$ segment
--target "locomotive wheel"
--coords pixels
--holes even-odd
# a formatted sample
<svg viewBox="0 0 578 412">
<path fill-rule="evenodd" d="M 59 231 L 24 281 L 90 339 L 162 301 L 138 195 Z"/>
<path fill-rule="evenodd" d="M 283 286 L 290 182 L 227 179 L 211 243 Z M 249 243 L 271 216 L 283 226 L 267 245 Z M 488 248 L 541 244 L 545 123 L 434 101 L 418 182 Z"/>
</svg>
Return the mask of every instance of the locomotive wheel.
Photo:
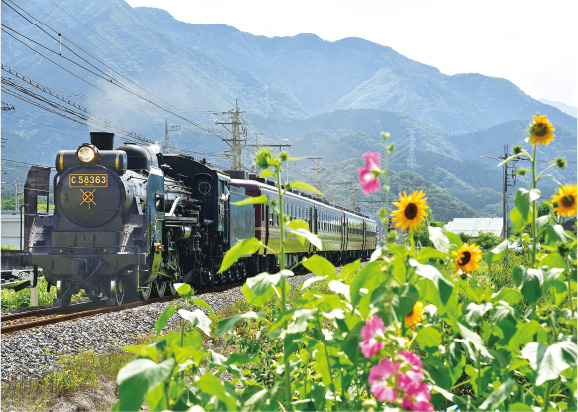
<svg viewBox="0 0 578 412">
<path fill-rule="evenodd" d="M 69 282 L 64 282 L 59 280 L 57 283 L 56 287 L 57 291 L 57 299 L 59 299 L 62 301 L 62 305 L 63 307 L 67 307 L 69 306 L 71 302 L 71 298 L 72 294 L 70 290 L 71 286 Z"/>
<path fill-rule="evenodd" d="M 143 288 L 139 289 L 139 293 L 141 297 L 141 299 L 146 301 L 150 299 L 152 292 L 153 287 L 149 284 Z"/>
<path fill-rule="evenodd" d="M 167 287 L 167 283 L 164 279 L 159 277 L 154 283 L 154 288 L 157 296 L 160 298 L 164 297 L 166 292 Z"/>
<path fill-rule="evenodd" d="M 177 294 L 177 291 L 173 281 L 169 281 L 168 283 L 169 287 L 169 291 L 172 296 L 173 294 L 173 296 Z"/>
<path fill-rule="evenodd" d="M 125 295 L 125 290 L 126 290 L 124 281 L 121 277 L 117 277 L 115 281 L 111 281 L 115 283 L 111 284 L 111 289 L 113 289 L 113 295 L 115 300 L 115 304 L 118 305 L 122 305 Z"/>
</svg>

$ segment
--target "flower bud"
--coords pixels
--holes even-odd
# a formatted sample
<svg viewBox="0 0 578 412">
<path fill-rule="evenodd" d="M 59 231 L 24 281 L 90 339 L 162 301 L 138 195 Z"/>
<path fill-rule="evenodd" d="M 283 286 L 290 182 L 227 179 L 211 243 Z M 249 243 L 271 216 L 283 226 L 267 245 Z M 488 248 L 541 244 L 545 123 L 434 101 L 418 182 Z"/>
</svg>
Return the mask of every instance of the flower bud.
<svg viewBox="0 0 578 412">
<path fill-rule="evenodd" d="M 562 169 L 566 166 L 566 162 L 564 158 L 559 157 L 559 158 L 556 159 L 556 165 L 561 169 Z"/>
<path fill-rule="evenodd" d="M 513 153 L 516 155 L 518 155 L 522 153 L 522 147 L 519 145 L 515 145 L 513 149 Z"/>
<path fill-rule="evenodd" d="M 260 169 L 266 169 L 272 164 L 270 163 L 271 157 L 271 153 L 270 149 L 262 149 L 257 155 L 255 159 L 254 164 Z"/>
</svg>

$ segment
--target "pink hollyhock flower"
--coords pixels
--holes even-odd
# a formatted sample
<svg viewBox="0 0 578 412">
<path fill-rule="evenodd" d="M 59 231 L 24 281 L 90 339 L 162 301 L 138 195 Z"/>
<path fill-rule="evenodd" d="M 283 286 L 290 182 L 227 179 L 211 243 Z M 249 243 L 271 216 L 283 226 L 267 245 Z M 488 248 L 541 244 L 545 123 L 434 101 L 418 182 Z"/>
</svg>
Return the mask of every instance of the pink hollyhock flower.
<svg viewBox="0 0 578 412">
<path fill-rule="evenodd" d="M 361 332 L 361 337 L 364 339 L 369 339 L 373 338 L 380 332 L 385 332 L 385 326 L 383 320 L 378 316 L 373 315 L 372 318 L 366 321 L 366 325 L 362 327 Z"/>
<path fill-rule="evenodd" d="M 376 353 L 384 347 L 384 343 L 382 342 L 377 341 L 376 339 L 372 338 L 373 339 L 365 340 L 359 343 L 362 353 L 365 357 L 369 359 L 373 357 Z"/>
<path fill-rule="evenodd" d="M 420 356 L 412 352 L 407 351 L 403 351 L 398 354 L 412 367 L 407 371 L 403 364 L 401 368 L 402 372 L 398 377 L 398 388 L 405 388 L 411 385 L 416 385 L 421 383 L 424 377 L 423 372 L 423 367 Z"/>
<path fill-rule="evenodd" d="M 366 325 L 362 327 L 361 332 L 361 337 L 365 340 L 359 343 L 362 353 L 365 357 L 370 358 L 376 353 L 384 347 L 384 343 L 375 339 L 378 333 L 382 333 L 385 329 L 383 321 L 380 317 L 376 316 L 372 316 L 370 320 L 366 321 Z"/>
<path fill-rule="evenodd" d="M 366 164 L 365 168 L 369 170 L 380 170 L 381 154 L 377 152 L 366 152 L 363 156 L 366 160 Z"/>
<path fill-rule="evenodd" d="M 421 384 L 424 376 L 422 370 L 418 370 L 413 368 L 405 373 L 400 373 L 398 376 L 398 389 L 406 388 L 412 385 L 417 384 Z"/>
<path fill-rule="evenodd" d="M 370 369 L 368 381 L 370 384 L 370 393 L 381 402 L 385 401 L 394 402 L 397 398 L 397 393 L 394 382 L 395 378 L 396 369 L 398 369 L 398 364 L 395 363 L 388 359 L 383 359 L 379 364 L 374 366 Z"/>
<path fill-rule="evenodd" d="M 406 387 L 405 391 L 407 395 L 402 400 L 402 408 L 407 410 L 425 412 L 431 412 L 434 410 L 433 405 L 428 401 L 432 398 L 427 383 L 420 383 L 418 384 L 412 384 Z"/>
<path fill-rule="evenodd" d="M 358 169 L 360 184 L 365 194 L 369 194 L 370 192 L 374 192 L 380 190 L 380 186 L 378 178 L 374 177 L 372 170 L 381 170 L 380 166 L 381 158 L 381 154 L 376 152 L 366 152 L 363 156 L 366 160 L 366 165 L 364 169 L 360 168 Z"/>
<path fill-rule="evenodd" d="M 424 369 L 421 361 L 421 357 L 413 352 L 410 352 L 406 350 L 401 352 L 398 355 L 402 356 L 412 367 L 420 369 Z"/>
</svg>

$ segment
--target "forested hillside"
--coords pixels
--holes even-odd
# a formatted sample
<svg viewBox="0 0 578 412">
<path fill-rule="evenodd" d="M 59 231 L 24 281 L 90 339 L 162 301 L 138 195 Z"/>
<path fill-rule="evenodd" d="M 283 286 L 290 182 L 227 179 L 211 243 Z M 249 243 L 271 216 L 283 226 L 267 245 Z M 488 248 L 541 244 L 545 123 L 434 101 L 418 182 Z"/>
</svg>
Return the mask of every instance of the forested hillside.
<svg viewBox="0 0 578 412">
<path fill-rule="evenodd" d="M 523 141 L 528 123 L 536 112 L 548 115 L 556 127 L 557 140 L 540 155 L 546 159 L 562 155 L 570 159 L 576 158 L 576 119 L 524 94 L 517 86 L 507 80 L 474 74 L 444 75 L 438 69 L 407 58 L 391 48 L 355 37 L 329 42 L 311 34 L 271 38 L 253 35 L 225 25 L 196 25 L 179 22 L 163 10 L 131 7 L 122 0 L 88 2 L 39 0 L 34 4 L 2 5 L 2 23 L 6 30 L 2 37 L 3 99 L 15 109 L 2 113 L 2 170 L 5 181 L 24 180 L 29 163 L 52 165 L 59 149 L 73 149 L 89 139 L 90 130 L 115 131 L 118 141 L 161 142 L 170 134 L 170 145 L 196 157 L 205 158 L 218 168 L 230 168 L 229 148 L 223 140 L 231 137 L 228 130 L 214 122 L 223 122 L 237 101 L 242 113 L 248 144 L 261 143 L 291 144 L 290 152 L 300 156 L 322 156 L 322 166 L 328 171 L 347 161 L 357 162 L 365 151 L 384 151 L 380 132 L 389 132 L 397 148 L 390 160 L 391 171 L 409 170 L 423 177 L 423 186 L 434 185 L 464 204 L 448 201 L 446 215 L 478 214 L 485 216 L 501 213 L 501 171 L 494 161 L 479 156 L 501 156 L 504 144 L 517 144 Z M 570 164 L 565 174 L 555 173 L 556 179 L 576 181 L 575 165 Z M 243 164 L 250 169 L 253 146 L 246 147 Z M 343 179 L 350 181 L 356 179 L 355 167 Z M 408 164 L 411 145 L 416 164 Z"/>
</svg>

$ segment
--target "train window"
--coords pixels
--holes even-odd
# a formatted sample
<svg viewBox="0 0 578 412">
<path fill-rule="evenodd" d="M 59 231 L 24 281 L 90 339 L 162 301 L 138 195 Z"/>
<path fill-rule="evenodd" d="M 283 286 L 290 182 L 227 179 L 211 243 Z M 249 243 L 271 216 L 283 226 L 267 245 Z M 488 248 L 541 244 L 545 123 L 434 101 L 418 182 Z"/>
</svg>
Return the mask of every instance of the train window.
<svg viewBox="0 0 578 412">
<path fill-rule="evenodd" d="M 274 216 L 273 209 L 271 208 L 269 208 L 269 224 L 271 227 L 274 223 Z"/>
</svg>

